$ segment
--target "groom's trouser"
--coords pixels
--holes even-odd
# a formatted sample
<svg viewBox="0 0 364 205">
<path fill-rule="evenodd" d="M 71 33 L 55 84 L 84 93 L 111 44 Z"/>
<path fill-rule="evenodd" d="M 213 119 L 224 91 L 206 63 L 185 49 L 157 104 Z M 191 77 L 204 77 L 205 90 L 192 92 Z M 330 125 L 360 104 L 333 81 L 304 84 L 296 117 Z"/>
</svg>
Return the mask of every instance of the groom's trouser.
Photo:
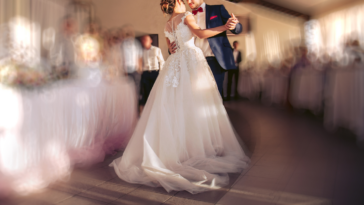
<svg viewBox="0 0 364 205">
<path fill-rule="evenodd" d="M 228 71 L 227 88 L 227 99 L 230 99 L 231 95 L 231 89 L 233 80 L 233 76 L 235 80 L 234 89 L 234 97 L 236 98 L 238 97 L 238 93 L 237 89 L 239 77 L 239 67 L 236 68 L 238 69 L 228 70 L 227 73 Z"/>
<path fill-rule="evenodd" d="M 141 80 L 141 93 L 142 99 L 141 97 L 140 105 L 145 105 L 152 89 L 157 78 L 159 74 L 159 70 L 154 70 L 152 71 L 145 71 L 142 73 Z"/>
<path fill-rule="evenodd" d="M 216 58 L 217 57 L 206 57 L 206 59 L 211 70 L 214 76 L 215 80 L 217 84 L 218 89 L 220 93 L 221 97 L 223 97 L 223 84 L 225 76 L 225 70 L 221 67 Z"/>
</svg>

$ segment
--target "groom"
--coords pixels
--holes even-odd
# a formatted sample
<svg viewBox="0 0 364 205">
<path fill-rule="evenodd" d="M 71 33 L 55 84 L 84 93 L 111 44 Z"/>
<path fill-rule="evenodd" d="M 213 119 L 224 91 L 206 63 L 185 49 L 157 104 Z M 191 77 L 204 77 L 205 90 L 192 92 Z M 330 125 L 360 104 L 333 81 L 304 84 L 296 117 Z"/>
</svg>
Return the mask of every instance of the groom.
<svg viewBox="0 0 364 205">
<path fill-rule="evenodd" d="M 227 40 L 226 31 L 215 36 L 211 37 L 207 39 L 202 39 L 196 38 L 195 45 L 200 48 L 203 52 L 214 76 L 216 82 L 221 96 L 223 97 L 223 84 L 225 73 L 225 71 L 230 70 L 236 69 L 235 63 L 232 50 L 228 38 Z M 233 14 L 232 18 L 223 5 L 208 5 L 204 3 L 204 0 L 186 0 L 192 10 L 192 12 L 194 15 L 197 23 L 201 29 L 206 29 L 226 25 L 229 30 L 234 34 L 238 34 L 242 32 L 242 26 Z M 175 53 L 176 49 L 175 43 L 174 42 L 170 44 L 169 49 L 170 53 Z"/>
</svg>

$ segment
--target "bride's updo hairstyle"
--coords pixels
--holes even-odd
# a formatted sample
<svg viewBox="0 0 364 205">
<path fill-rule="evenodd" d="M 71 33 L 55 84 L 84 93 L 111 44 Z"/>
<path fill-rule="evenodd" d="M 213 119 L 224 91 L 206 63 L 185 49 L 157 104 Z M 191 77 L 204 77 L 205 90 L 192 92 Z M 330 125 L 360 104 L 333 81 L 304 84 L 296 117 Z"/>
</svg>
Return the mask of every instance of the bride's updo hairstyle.
<svg viewBox="0 0 364 205">
<path fill-rule="evenodd" d="M 161 3 L 160 4 L 162 12 L 166 14 L 171 15 L 173 13 L 176 2 L 176 0 L 161 0 Z M 184 1 L 182 0 L 181 0 L 182 2 Z"/>
</svg>

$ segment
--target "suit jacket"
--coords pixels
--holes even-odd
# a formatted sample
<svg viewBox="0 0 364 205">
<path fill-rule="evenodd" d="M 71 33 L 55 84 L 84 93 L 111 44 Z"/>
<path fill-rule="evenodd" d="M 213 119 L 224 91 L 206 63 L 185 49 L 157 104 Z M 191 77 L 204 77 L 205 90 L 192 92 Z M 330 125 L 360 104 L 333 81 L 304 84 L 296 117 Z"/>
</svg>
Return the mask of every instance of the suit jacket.
<svg viewBox="0 0 364 205">
<path fill-rule="evenodd" d="M 208 41 L 213 52 L 215 56 L 221 67 L 227 70 L 236 69 L 232 50 L 231 49 L 231 45 L 228 39 L 225 31 L 219 34 L 212 37 L 208 38 Z M 230 15 L 223 5 L 206 5 L 206 28 L 214 28 L 220 26 L 225 25 L 228 20 L 231 16 Z M 242 26 L 239 22 L 234 30 L 231 30 L 232 33 L 237 34 L 242 33 Z"/>
<path fill-rule="evenodd" d="M 242 60 L 242 58 L 241 51 L 238 51 L 237 62 L 238 66 L 239 64 Z M 233 53 L 234 52 L 234 48 L 232 48 Z"/>
</svg>

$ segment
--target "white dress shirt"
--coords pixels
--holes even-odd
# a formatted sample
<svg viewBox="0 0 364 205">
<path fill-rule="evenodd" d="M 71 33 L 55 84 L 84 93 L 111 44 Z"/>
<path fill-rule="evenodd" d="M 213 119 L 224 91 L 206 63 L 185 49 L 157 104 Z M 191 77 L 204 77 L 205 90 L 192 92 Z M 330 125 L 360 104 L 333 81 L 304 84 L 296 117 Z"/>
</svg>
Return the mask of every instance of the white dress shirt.
<svg viewBox="0 0 364 205">
<path fill-rule="evenodd" d="M 161 70 L 165 62 L 160 48 L 153 46 L 152 45 L 150 49 L 144 49 L 143 54 L 143 63 L 144 61 L 143 71 L 148 71 Z"/>
<path fill-rule="evenodd" d="M 212 52 L 211 48 L 207 39 L 201 39 L 196 37 L 195 41 L 195 45 L 200 48 L 203 52 L 205 57 L 214 56 L 213 52 Z M 203 12 L 199 12 L 195 15 L 194 16 L 198 25 L 201 29 L 206 29 L 206 4 L 204 3 L 200 6 L 203 10 Z"/>
</svg>

